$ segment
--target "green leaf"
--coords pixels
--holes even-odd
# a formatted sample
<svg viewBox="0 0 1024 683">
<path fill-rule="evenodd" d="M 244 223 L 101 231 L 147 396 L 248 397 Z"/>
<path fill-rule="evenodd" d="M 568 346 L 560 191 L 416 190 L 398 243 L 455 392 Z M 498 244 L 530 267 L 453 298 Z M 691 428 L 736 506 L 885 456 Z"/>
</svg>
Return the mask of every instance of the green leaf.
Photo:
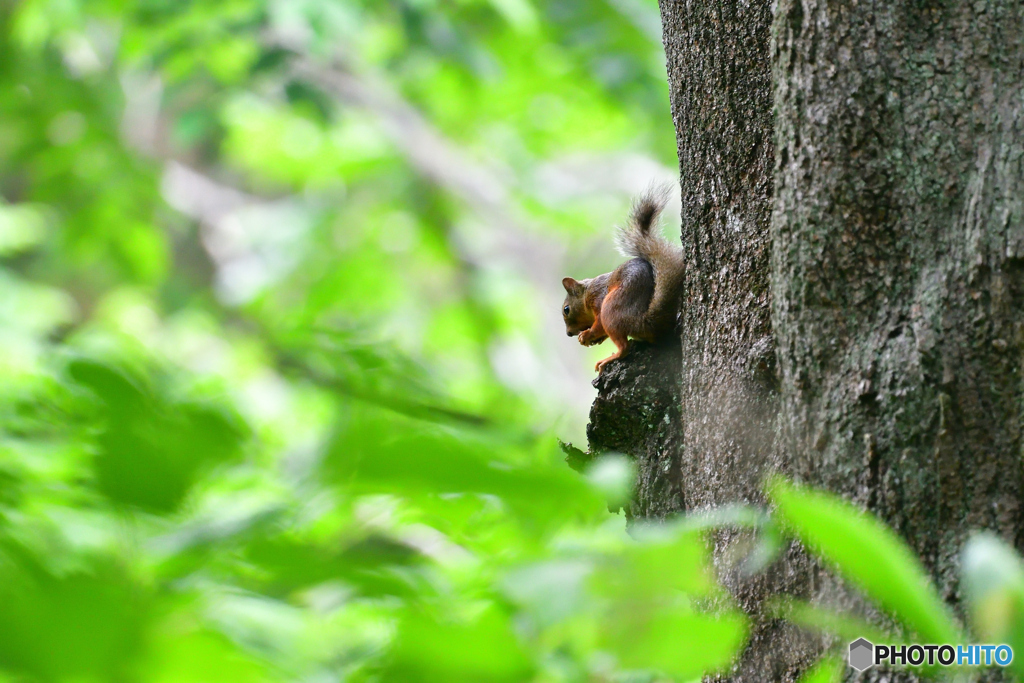
<svg viewBox="0 0 1024 683">
<path fill-rule="evenodd" d="M 519 568 L 509 573 L 502 582 L 502 588 L 511 601 L 523 607 L 543 626 L 555 624 L 584 609 L 590 602 L 584 589 L 587 578 L 593 570 L 592 563 L 579 559 L 565 559 L 548 561 Z"/>
<path fill-rule="evenodd" d="M 556 520 L 582 505 L 591 505 L 599 500 L 594 490 L 583 479 L 567 468 L 515 463 L 510 462 L 508 446 L 480 431 L 443 426 L 408 418 L 392 412 L 353 402 L 350 417 L 344 421 L 329 448 L 324 464 L 326 473 L 359 491 L 419 494 L 478 493 L 495 495 L 524 513 L 539 519 Z"/>
<path fill-rule="evenodd" d="M 266 574 L 262 582 L 265 591 L 274 594 L 290 592 L 300 588 L 330 581 L 341 581 L 357 590 L 360 594 L 373 596 L 392 595 L 408 598 L 413 597 L 415 589 L 410 577 L 399 570 L 403 567 L 410 567 L 422 562 L 423 556 L 413 548 L 384 536 L 371 536 L 343 548 L 326 547 L 284 537 L 256 539 L 246 547 L 245 557 Z"/>
<path fill-rule="evenodd" d="M 33 247 L 40 243 L 46 236 L 49 219 L 44 208 L 30 205 L 8 205 L 0 204 L 0 257 L 8 257 Z"/>
<path fill-rule="evenodd" d="M 886 524 L 833 495 L 796 486 L 781 478 L 775 478 L 768 484 L 768 492 L 787 530 L 796 535 L 809 551 L 825 561 L 843 577 L 856 585 L 925 643 L 962 643 L 959 630 L 920 562 L 907 545 Z"/>
<path fill-rule="evenodd" d="M 844 667 L 844 662 L 840 658 L 832 656 L 825 656 L 817 664 L 801 676 L 798 683 L 841 683 Z"/>
<path fill-rule="evenodd" d="M 508 615 L 493 607 L 472 618 L 464 620 L 439 618 L 419 611 L 409 610 L 399 624 L 395 644 L 383 678 L 389 681 L 469 681 L 491 682 L 528 680 L 532 671 L 532 666 L 520 641 L 513 632 Z"/>
<path fill-rule="evenodd" d="M 130 669 L 143 644 L 145 626 L 151 615 L 153 596 L 116 562 L 106 558 L 82 562 L 84 566 L 58 574 L 45 567 L 21 547 L 4 543 L 0 548 L 0 668 L 29 673 L 42 680 L 107 680 L 123 678 Z"/>
<path fill-rule="evenodd" d="M 1010 644 L 1015 654 L 1012 666 L 1019 676 L 1024 676 L 1024 657 L 1018 657 L 1015 653 L 1024 653 L 1024 562 L 1015 550 L 994 534 L 986 532 L 973 536 L 964 547 L 961 566 L 962 581 L 972 625 L 976 635 L 984 642 Z"/>
<path fill-rule="evenodd" d="M 636 476 L 636 466 L 633 460 L 617 454 L 608 454 L 600 457 L 590 463 L 585 472 L 587 480 L 607 497 L 609 509 L 614 512 L 629 504 L 632 497 Z"/>
<path fill-rule="evenodd" d="M 687 608 L 661 608 L 648 615 L 641 610 L 631 610 L 620 614 L 605 630 L 605 647 L 616 655 L 621 667 L 633 669 L 654 669 L 681 679 L 693 678 L 725 669 L 742 649 L 746 641 L 748 629 L 746 616 L 739 612 L 711 615 L 694 613 Z"/>
<path fill-rule="evenodd" d="M 266 664 L 248 655 L 224 636 L 209 630 L 194 630 L 181 633 L 180 625 L 178 629 L 164 627 L 156 642 L 144 664 L 145 680 L 155 683 L 221 683 L 228 680 L 234 683 L 262 683 L 269 680 Z"/>
<path fill-rule="evenodd" d="M 641 601 L 660 601 L 668 591 L 677 591 L 696 596 L 706 596 L 716 588 L 710 569 L 710 553 L 701 530 L 689 529 L 684 522 L 673 526 L 636 526 L 631 533 L 638 542 L 628 545 L 618 554 L 608 557 L 592 579 L 592 584 L 599 593 L 614 598 L 625 598 Z"/>
<path fill-rule="evenodd" d="M 863 637 L 873 642 L 886 643 L 899 643 L 899 639 L 857 617 L 820 608 L 804 601 L 781 598 L 770 602 L 767 606 L 767 612 L 778 618 L 784 618 L 804 628 L 836 635 L 847 642 Z"/>
<path fill-rule="evenodd" d="M 213 406 L 189 402 L 172 402 L 142 386 L 126 373 L 109 364 L 77 358 L 69 364 L 69 375 L 77 383 L 93 392 L 100 400 L 100 413 L 103 424 L 97 440 L 99 448 L 95 461 L 96 478 L 100 490 L 112 500 L 159 513 L 171 512 L 177 508 L 200 475 L 214 465 L 235 459 L 239 456 L 243 430 L 233 416 Z"/>
<path fill-rule="evenodd" d="M 593 593 L 604 600 L 605 610 L 601 636 L 604 648 L 617 655 L 622 668 L 657 670 L 682 679 L 696 677 L 725 668 L 745 645 L 748 629 L 746 616 L 741 612 L 728 609 L 716 612 L 695 612 L 691 600 L 720 592 L 710 569 L 710 551 L 702 528 L 694 528 L 684 519 L 677 524 L 637 526 L 631 532 L 636 542 L 625 545 L 619 552 L 605 557 L 589 581 Z"/>
</svg>

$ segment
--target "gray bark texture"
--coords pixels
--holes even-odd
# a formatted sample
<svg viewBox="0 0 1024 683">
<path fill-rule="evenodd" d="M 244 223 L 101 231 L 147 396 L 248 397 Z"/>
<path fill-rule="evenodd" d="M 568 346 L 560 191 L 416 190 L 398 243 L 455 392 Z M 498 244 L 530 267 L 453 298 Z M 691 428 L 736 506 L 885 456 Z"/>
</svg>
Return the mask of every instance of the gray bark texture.
<svg viewBox="0 0 1024 683">
<path fill-rule="evenodd" d="M 637 346 L 626 360 L 610 365 L 595 383 L 599 390 L 588 429 L 591 451 L 618 450 L 636 457 L 640 476 L 630 515 L 658 518 L 738 501 L 759 503 L 765 474 L 775 471 L 835 492 L 883 517 L 918 552 L 948 600 L 958 603 L 958 553 L 971 530 L 992 529 L 1019 548 L 1024 547 L 1022 440 L 1024 333 L 1024 5 L 1017 0 L 894 0 L 890 2 L 795 0 L 660 0 L 682 187 L 682 244 L 688 266 L 677 345 Z M 763 614 L 764 600 L 777 591 L 857 610 L 859 601 L 793 548 L 771 571 L 751 581 L 734 577 L 721 560 L 725 584 L 757 622 L 751 643 L 729 680 L 795 680 L 823 648 L 823 641 Z M 719 561 L 741 537 L 724 533 L 715 540 Z"/>
</svg>

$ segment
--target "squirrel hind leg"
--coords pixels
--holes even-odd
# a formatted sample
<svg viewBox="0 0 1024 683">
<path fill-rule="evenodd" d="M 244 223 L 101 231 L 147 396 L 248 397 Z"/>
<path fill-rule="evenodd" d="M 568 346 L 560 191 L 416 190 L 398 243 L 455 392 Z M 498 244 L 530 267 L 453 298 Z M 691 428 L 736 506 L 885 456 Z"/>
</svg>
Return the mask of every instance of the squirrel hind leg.
<svg viewBox="0 0 1024 683">
<path fill-rule="evenodd" d="M 623 357 L 628 349 L 628 339 L 630 332 L 630 316 L 622 310 L 623 292 L 622 288 L 616 288 L 607 294 L 602 311 L 602 325 L 605 333 L 616 347 L 616 352 L 596 364 L 595 371 L 600 373 L 604 366 L 611 361 Z"/>
<path fill-rule="evenodd" d="M 602 325 L 605 333 L 617 348 L 616 352 L 596 365 L 595 370 L 599 373 L 607 363 L 625 356 L 629 346 L 628 337 L 645 338 L 648 332 L 645 317 L 647 305 L 650 299 L 650 290 L 653 286 L 653 281 L 646 278 L 642 268 L 634 268 L 632 273 L 624 267 L 629 264 L 624 264 L 621 285 L 610 289 L 603 302 L 601 312 Z M 649 264 L 642 265 L 649 270 Z"/>
<path fill-rule="evenodd" d="M 625 338 L 617 338 L 617 336 L 609 335 L 609 337 L 616 346 L 617 347 L 615 352 L 606 358 L 598 362 L 595 367 L 595 371 L 600 373 L 605 365 L 614 360 L 616 360 L 625 356 L 628 350 L 628 340 Z"/>
</svg>

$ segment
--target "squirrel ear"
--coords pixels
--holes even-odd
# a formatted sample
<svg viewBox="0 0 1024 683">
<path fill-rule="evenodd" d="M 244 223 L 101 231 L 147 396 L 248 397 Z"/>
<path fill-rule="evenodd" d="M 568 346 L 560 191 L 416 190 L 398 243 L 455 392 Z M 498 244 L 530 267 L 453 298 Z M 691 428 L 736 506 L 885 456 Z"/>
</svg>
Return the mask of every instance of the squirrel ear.
<svg viewBox="0 0 1024 683">
<path fill-rule="evenodd" d="M 581 283 L 570 277 L 565 277 L 562 281 L 563 286 L 568 294 L 572 294 L 576 292 L 581 287 Z"/>
</svg>

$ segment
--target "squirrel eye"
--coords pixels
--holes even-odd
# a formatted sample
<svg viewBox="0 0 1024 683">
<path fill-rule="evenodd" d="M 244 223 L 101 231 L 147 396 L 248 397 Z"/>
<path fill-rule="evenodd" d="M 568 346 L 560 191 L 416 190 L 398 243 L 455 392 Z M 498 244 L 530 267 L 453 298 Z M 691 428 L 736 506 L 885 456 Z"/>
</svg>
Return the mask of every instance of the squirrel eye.
<svg viewBox="0 0 1024 683">
<path fill-rule="evenodd" d="M 563 309 L 563 314 L 567 316 L 568 316 L 570 312 L 570 308 L 567 304 Z"/>
</svg>

